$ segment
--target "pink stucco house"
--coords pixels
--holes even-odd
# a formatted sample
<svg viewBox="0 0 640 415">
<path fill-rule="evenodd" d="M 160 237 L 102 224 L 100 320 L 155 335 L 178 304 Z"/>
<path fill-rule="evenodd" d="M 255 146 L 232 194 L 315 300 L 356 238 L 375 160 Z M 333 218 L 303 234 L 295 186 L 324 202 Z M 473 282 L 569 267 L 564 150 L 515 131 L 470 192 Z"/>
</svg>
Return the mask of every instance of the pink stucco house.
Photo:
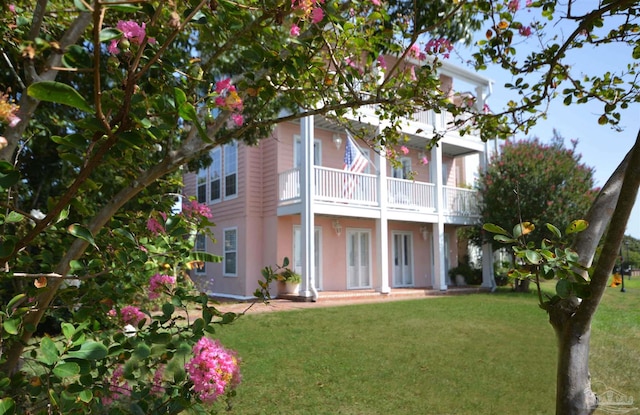
<svg viewBox="0 0 640 415">
<path fill-rule="evenodd" d="M 438 146 L 429 151 L 424 150 L 434 126 L 445 130 L 450 115 L 426 111 L 417 113 L 405 124 L 409 140 L 405 145 L 406 149 L 397 149 L 402 167 L 394 168 L 385 157 L 370 149 L 362 142 L 350 142 L 345 131 L 322 117 L 310 117 L 277 125 L 271 135 L 254 147 L 233 143 L 215 149 L 210 153 L 213 161 L 209 168 L 185 175 L 184 196 L 196 196 L 199 202 L 208 204 L 214 215 L 216 242 L 199 237 L 196 248 L 222 256 L 222 263 L 209 263 L 194 272 L 193 279 L 210 295 L 241 299 L 253 298 L 263 266 L 281 264 L 284 257 L 290 258 L 292 269 L 303 276 L 299 296 L 315 300 L 330 292 L 370 291 L 389 293 L 395 289 L 413 288 L 447 290 L 450 285 L 448 269 L 457 265 L 460 253 L 456 229 L 477 222 L 477 196 L 471 187 L 475 173 L 485 165 L 490 146 L 476 137 L 449 131 Z M 482 109 L 491 90 L 491 81 L 474 73 L 445 63 L 441 70 L 442 87 L 464 85 L 476 99 L 476 107 Z M 353 121 L 377 127 L 379 123 L 372 109 L 360 109 Z M 482 286 L 491 287 L 491 264 L 485 267 Z M 349 150 L 357 165 L 345 170 L 345 154 Z"/>
</svg>

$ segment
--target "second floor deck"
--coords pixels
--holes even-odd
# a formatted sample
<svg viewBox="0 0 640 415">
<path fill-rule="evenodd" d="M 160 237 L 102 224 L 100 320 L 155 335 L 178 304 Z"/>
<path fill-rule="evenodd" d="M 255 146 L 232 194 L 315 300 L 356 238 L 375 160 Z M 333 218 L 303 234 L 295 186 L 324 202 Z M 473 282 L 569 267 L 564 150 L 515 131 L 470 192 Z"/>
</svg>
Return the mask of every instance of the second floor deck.
<svg viewBox="0 0 640 415">
<path fill-rule="evenodd" d="M 376 175 L 359 173 L 319 166 L 315 166 L 312 170 L 314 185 L 314 190 L 311 197 L 315 213 L 367 217 L 379 217 L 382 210 L 389 219 L 428 222 L 436 222 L 441 214 L 445 223 L 468 225 L 476 223 L 479 218 L 479 205 L 478 192 L 474 190 L 449 186 L 437 186 L 433 183 L 386 177 L 382 178 Z M 279 174 L 278 189 L 278 211 L 280 215 L 300 213 L 302 198 L 300 169 L 294 168 Z M 381 186 L 380 180 L 386 180 L 386 186 Z M 383 195 L 381 189 L 387 189 Z"/>
</svg>

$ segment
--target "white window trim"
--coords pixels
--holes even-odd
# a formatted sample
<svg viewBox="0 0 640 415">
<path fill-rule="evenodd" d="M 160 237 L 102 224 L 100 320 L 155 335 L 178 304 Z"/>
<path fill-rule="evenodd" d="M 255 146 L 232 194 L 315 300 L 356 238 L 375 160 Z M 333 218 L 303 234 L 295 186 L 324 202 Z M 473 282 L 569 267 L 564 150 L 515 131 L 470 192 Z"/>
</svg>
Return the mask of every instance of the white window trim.
<svg viewBox="0 0 640 415">
<path fill-rule="evenodd" d="M 238 238 L 238 228 L 236 227 L 223 228 L 223 239 L 222 243 L 223 247 L 223 277 L 238 277 L 238 245 L 239 247 Z M 228 252 L 235 252 L 236 256 L 235 257 L 235 273 L 226 273 L 226 256 Z M 235 251 L 227 251 L 226 246 L 226 235 L 229 230 L 235 232 Z"/>
<path fill-rule="evenodd" d="M 222 151 L 220 147 L 216 147 L 211 151 L 212 159 L 214 153 L 218 153 L 219 163 L 219 176 L 218 180 L 220 181 L 220 197 L 216 199 L 212 199 L 213 195 L 211 191 L 212 176 L 211 173 L 213 165 L 213 159 L 211 165 L 207 170 L 208 177 L 207 184 L 207 190 L 209 194 L 209 203 L 213 204 L 221 202 L 222 200 L 224 190 L 223 185 L 223 178 L 222 171 L 223 167 L 222 158 Z"/>
<path fill-rule="evenodd" d="M 301 151 L 302 147 L 301 142 L 301 136 L 297 134 L 294 135 L 293 158 L 294 158 L 293 163 L 293 167 L 298 167 L 301 163 L 300 157 L 302 156 Z M 318 139 L 314 139 L 314 147 L 318 146 L 317 147 L 314 152 L 314 165 L 321 166 L 322 164 L 322 140 Z M 300 148 L 300 152 L 296 151 L 296 148 Z M 298 147 L 298 142 L 300 146 Z"/>
<path fill-rule="evenodd" d="M 222 187 L 221 196 L 223 200 L 231 200 L 237 198 L 239 193 L 239 167 L 238 163 L 239 147 L 238 142 L 234 141 L 231 143 L 225 144 L 223 147 L 223 153 L 221 169 L 222 169 Z M 235 194 L 228 196 L 226 194 L 226 179 L 228 175 L 226 171 L 227 159 L 227 155 L 226 148 L 233 145 L 235 148 L 235 174 L 236 178 L 235 185 Z"/>
</svg>

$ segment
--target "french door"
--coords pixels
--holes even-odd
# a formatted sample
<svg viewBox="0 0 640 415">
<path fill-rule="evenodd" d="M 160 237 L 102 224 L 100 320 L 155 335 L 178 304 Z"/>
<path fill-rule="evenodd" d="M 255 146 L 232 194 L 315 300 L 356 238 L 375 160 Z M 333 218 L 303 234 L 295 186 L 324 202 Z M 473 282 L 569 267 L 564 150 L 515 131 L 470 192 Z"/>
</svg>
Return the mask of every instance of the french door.
<svg viewBox="0 0 640 415">
<path fill-rule="evenodd" d="M 371 235 L 370 230 L 356 229 L 347 229 L 346 235 L 347 241 L 347 289 L 354 289 L 371 288 Z"/>
<path fill-rule="evenodd" d="M 413 266 L 413 258 L 412 254 L 413 250 L 413 235 L 409 232 L 392 232 L 393 272 L 393 285 L 396 287 L 408 287 L 414 285 Z"/>
</svg>

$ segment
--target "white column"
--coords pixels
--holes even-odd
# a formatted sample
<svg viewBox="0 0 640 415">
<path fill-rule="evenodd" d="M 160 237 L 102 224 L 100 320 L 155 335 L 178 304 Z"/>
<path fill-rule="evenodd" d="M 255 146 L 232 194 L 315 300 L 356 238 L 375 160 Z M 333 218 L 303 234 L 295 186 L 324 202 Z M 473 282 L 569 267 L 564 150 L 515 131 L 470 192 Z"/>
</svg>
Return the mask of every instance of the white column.
<svg viewBox="0 0 640 415">
<path fill-rule="evenodd" d="M 443 291 L 447 290 L 445 262 L 444 225 L 444 206 L 445 208 L 442 165 L 443 163 L 441 146 L 434 146 L 431 151 L 432 166 L 431 177 L 435 177 L 436 193 L 436 200 L 437 222 L 432 225 L 433 230 L 432 235 L 432 243 L 435 249 L 434 250 L 433 289 L 438 289 Z"/>
<path fill-rule="evenodd" d="M 491 289 L 495 291 L 496 285 L 493 265 L 494 261 L 493 250 L 491 242 L 483 242 L 482 247 L 482 287 Z M 485 142 L 485 149 L 484 153 L 480 154 L 480 168 L 481 172 L 485 172 L 488 168 L 489 146 L 487 142 Z"/>
<path fill-rule="evenodd" d="M 317 301 L 317 292 L 315 288 L 315 277 L 314 272 L 315 268 L 314 225 L 314 212 L 313 195 L 315 194 L 314 165 L 314 116 L 308 116 L 301 119 L 301 144 L 302 156 L 300 185 L 301 189 L 302 212 L 301 213 L 301 232 L 302 256 L 301 260 L 302 272 L 302 278 L 300 295 Z"/>
<path fill-rule="evenodd" d="M 380 218 L 376 220 L 376 237 L 378 254 L 377 259 L 378 279 L 376 288 L 379 292 L 387 294 L 390 292 L 389 275 L 389 254 L 388 231 L 387 206 L 387 167 L 384 148 L 381 148 L 376 158 L 378 166 L 378 192 L 380 212 Z"/>
</svg>

